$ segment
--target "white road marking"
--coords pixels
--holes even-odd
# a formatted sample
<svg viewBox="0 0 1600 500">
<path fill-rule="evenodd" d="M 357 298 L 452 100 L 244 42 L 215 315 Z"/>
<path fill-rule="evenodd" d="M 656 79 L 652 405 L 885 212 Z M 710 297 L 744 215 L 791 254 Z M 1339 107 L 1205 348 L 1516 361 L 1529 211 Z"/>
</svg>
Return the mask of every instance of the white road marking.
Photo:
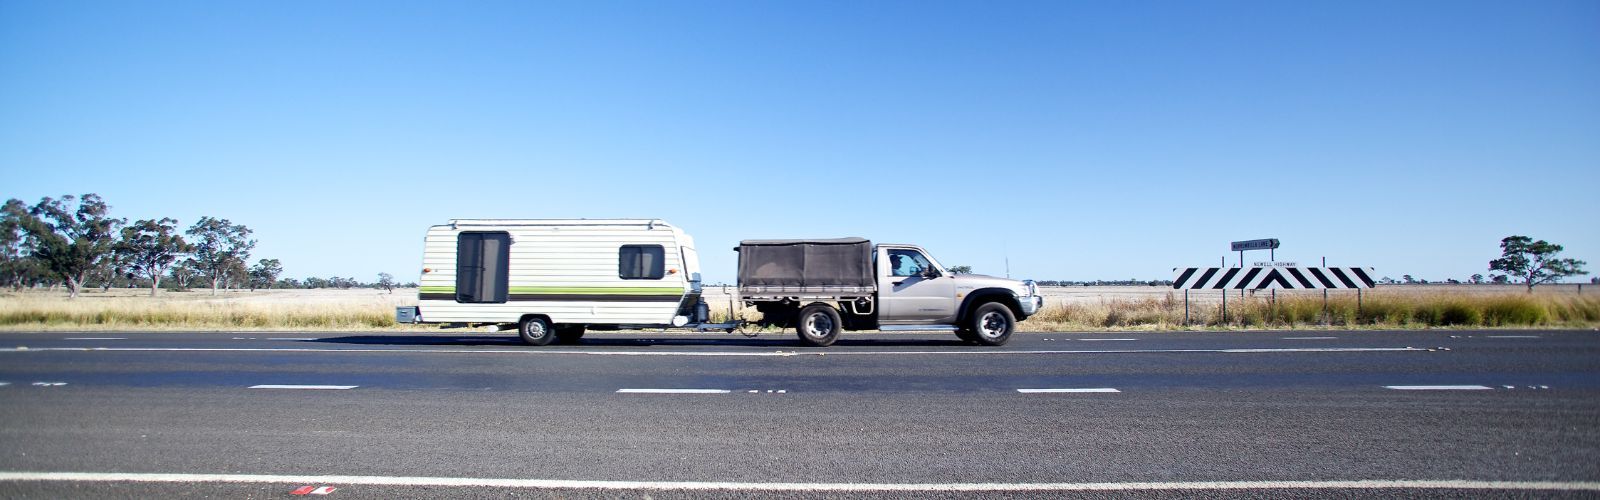
<svg viewBox="0 0 1600 500">
<path fill-rule="evenodd" d="M 266 340 L 289 341 L 302 341 L 319 340 L 316 338 L 266 338 Z"/>
<path fill-rule="evenodd" d="M 177 483 L 199 482 L 214 483 L 265 483 L 403 486 L 480 487 L 544 489 L 718 491 L 881 492 L 1071 491 L 1137 491 L 1170 490 L 1201 491 L 1263 489 L 1440 489 L 1487 490 L 1600 491 L 1600 482 L 1432 480 L 1244 481 L 1137 482 L 1069 483 L 811 483 L 622 481 L 476 478 L 459 477 L 332 476 L 315 476 L 227 474 L 100 473 L 74 472 L 0 472 L 0 481 L 141 482 Z"/>
<path fill-rule="evenodd" d="M 1020 393 L 1119 393 L 1119 390 L 1114 388 L 1047 388 L 1043 389 L 1015 389 Z"/>
<path fill-rule="evenodd" d="M 615 393 L 653 394 L 723 394 L 730 393 L 730 390 L 710 389 L 619 389 Z"/>
<path fill-rule="evenodd" d="M 1541 338 L 1541 336 L 1533 335 L 1490 335 L 1484 337 L 1488 338 Z"/>
<path fill-rule="evenodd" d="M 369 353 L 454 354 L 543 355 L 644 356 L 733 357 L 780 357 L 833 355 L 838 356 L 907 355 L 1017 355 L 1040 354 L 1133 354 L 1156 353 L 1214 353 L 1237 354 L 1291 353 L 1415 352 L 1428 352 L 1426 348 L 1404 347 L 1295 348 L 1188 349 L 1060 350 L 962 350 L 940 351 L 838 351 L 827 353 L 703 351 L 619 351 L 476 349 L 382 349 L 359 348 L 347 349 L 323 348 L 153 348 L 71 347 L 37 348 L 18 347 L 10 349 L 0 348 L 0 353 L 75 352 L 208 352 Z"/>
<path fill-rule="evenodd" d="M 1318 340 L 1337 339 L 1337 337 L 1329 336 L 1315 336 L 1311 337 L 1284 337 L 1281 339 L 1288 340 Z"/>
<path fill-rule="evenodd" d="M 248 387 L 251 389 L 295 389 L 318 390 L 346 390 L 360 387 L 353 385 L 346 386 L 340 385 L 288 385 L 264 384 Z"/>
<path fill-rule="evenodd" d="M 1492 390 L 1492 388 L 1484 385 L 1393 385 L 1383 387 L 1394 390 Z"/>
<path fill-rule="evenodd" d="M 118 337 L 70 337 L 63 340 L 126 340 L 126 338 Z"/>
<path fill-rule="evenodd" d="M 33 386 L 50 387 L 64 386 L 68 384 L 65 382 L 36 382 L 32 383 Z"/>
<path fill-rule="evenodd" d="M 9 382 L 0 382 L 0 387 L 8 386 L 12 384 Z"/>
<path fill-rule="evenodd" d="M 1087 341 L 1136 341 L 1140 339 L 1128 338 L 1083 338 L 1076 340 Z"/>
</svg>

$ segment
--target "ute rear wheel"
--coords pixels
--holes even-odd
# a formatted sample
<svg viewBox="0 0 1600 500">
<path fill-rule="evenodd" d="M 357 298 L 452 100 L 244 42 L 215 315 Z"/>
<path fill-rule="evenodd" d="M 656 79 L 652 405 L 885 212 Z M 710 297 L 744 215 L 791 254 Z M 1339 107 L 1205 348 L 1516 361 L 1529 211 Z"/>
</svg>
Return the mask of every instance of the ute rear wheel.
<svg viewBox="0 0 1600 500">
<path fill-rule="evenodd" d="M 554 331 L 558 341 L 569 344 L 578 342 L 583 337 L 586 332 L 586 325 L 568 325 L 556 327 Z"/>
<path fill-rule="evenodd" d="M 815 304 L 801 309 L 797 317 L 796 327 L 799 338 L 806 345 L 818 347 L 825 347 L 831 345 L 837 339 L 842 328 L 842 320 L 838 312 L 831 306 L 820 304 Z"/>
<path fill-rule="evenodd" d="M 1011 310 L 1002 303 L 991 302 L 982 305 L 976 309 L 970 318 L 969 327 L 974 340 L 980 344 L 992 346 L 997 346 L 1005 344 L 1015 329 L 1016 322 L 1015 317 Z"/>
<path fill-rule="evenodd" d="M 554 333 L 549 322 L 543 318 L 531 316 L 523 319 L 519 326 L 519 336 L 526 344 L 537 346 L 542 346 L 550 344 L 555 337 Z"/>
</svg>

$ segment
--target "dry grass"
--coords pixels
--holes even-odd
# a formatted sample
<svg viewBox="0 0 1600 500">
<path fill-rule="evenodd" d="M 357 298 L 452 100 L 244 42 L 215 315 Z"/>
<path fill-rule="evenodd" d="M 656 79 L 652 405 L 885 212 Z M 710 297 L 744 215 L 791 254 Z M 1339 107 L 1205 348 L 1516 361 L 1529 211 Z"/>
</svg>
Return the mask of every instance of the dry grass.
<svg viewBox="0 0 1600 500">
<path fill-rule="evenodd" d="M 415 302 L 415 292 L 396 291 L 393 295 L 361 290 L 228 292 L 215 297 L 204 291 L 169 293 L 154 298 L 143 295 L 149 292 L 113 291 L 109 293 L 88 293 L 77 299 L 66 299 L 63 294 L 32 292 L 0 294 L 0 329 L 9 330 L 270 330 L 369 330 L 407 328 L 394 322 L 394 306 L 406 301 Z"/>
<path fill-rule="evenodd" d="M 1390 287 L 1368 292 L 1358 307 L 1354 293 L 1332 293 L 1324 311 L 1321 293 L 1283 293 L 1274 301 L 1265 293 L 1229 298 L 1226 319 L 1221 315 L 1219 295 L 1191 296 L 1190 322 L 1185 325 L 1183 293 L 1159 288 L 1133 287 L 1105 287 L 1100 291 L 1073 289 L 1062 291 L 1047 289 L 1046 309 L 1025 322 L 1024 329 L 1054 331 L 1223 329 L 1256 329 L 1494 327 L 1600 328 L 1600 295 L 1544 292 L 1529 294 L 1512 289 L 1459 291 L 1454 289 Z M 71 301 L 62 293 L 29 292 L 0 294 L 0 330 L 203 330 L 226 331 L 255 330 L 434 330 L 432 326 L 397 325 L 393 319 L 395 306 L 416 304 L 415 290 L 397 290 L 392 294 L 369 290 L 281 290 L 225 293 L 214 297 L 207 291 L 170 293 L 151 299 L 144 291 L 114 290 L 109 293 L 90 293 Z M 729 304 L 726 296 L 714 292 L 706 294 L 716 323 L 735 317 L 754 320 L 756 311 Z"/>
<path fill-rule="evenodd" d="M 1440 292 L 1378 293 L 1360 299 L 1348 294 L 1330 296 L 1325 303 L 1320 295 L 1296 294 L 1273 298 L 1267 295 L 1229 299 L 1225 317 L 1219 301 L 1191 302 L 1187 325 L 1181 295 L 1171 294 L 1161 298 L 1111 299 L 1095 302 L 1053 302 L 1026 323 L 1029 329 L 1062 330 L 1166 330 L 1204 328 L 1236 329 L 1241 328 L 1277 329 L 1354 328 L 1393 329 L 1448 327 L 1465 328 L 1508 328 L 1531 327 L 1560 328 L 1600 328 L 1600 296 L 1514 293 L 1492 294 L 1460 294 Z"/>
</svg>

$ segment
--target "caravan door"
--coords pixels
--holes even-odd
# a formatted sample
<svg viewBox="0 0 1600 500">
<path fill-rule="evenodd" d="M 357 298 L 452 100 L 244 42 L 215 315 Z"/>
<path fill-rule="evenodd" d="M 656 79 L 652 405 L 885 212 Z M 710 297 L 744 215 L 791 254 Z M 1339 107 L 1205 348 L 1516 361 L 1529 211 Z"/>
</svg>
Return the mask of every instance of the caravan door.
<svg viewBox="0 0 1600 500">
<path fill-rule="evenodd" d="M 508 296 L 509 248 L 511 240 L 508 232 L 464 232 L 458 235 L 457 248 L 456 301 L 460 303 L 506 303 Z"/>
</svg>

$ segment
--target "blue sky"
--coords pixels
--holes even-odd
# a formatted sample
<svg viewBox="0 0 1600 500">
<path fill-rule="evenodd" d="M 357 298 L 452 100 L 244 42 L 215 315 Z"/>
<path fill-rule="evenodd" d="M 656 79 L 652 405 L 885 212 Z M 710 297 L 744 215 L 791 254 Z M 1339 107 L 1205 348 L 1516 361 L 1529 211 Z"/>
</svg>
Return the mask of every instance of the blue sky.
<svg viewBox="0 0 1600 500">
<path fill-rule="evenodd" d="M 260 256 L 282 259 L 288 276 L 417 276 L 424 228 L 454 218 L 662 217 L 697 236 L 708 280 L 730 280 L 738 239 L 853 236 L 925 245 L 942 261 L 996 274 L 1038 279 L 1169 279 L 1172 267 L 1234 262 L 1228 241 L 1272 237 L 1283 240 L 1278 259 L 1376 267 L 1379 275 L 1441 279 L 1485 272 L 1504 235 L 1523 234 L 1567 245 L 1565 255 L 1600 264 L 1600 3 L 1594 2 L 569 2 L 110 2 L 0 1 L 0 195 L 35 203 L 40 197 L 95 192 L 128 219 L 174 216 L 186 225 L 207 214 L 254 228 Z"/>
</svg>

